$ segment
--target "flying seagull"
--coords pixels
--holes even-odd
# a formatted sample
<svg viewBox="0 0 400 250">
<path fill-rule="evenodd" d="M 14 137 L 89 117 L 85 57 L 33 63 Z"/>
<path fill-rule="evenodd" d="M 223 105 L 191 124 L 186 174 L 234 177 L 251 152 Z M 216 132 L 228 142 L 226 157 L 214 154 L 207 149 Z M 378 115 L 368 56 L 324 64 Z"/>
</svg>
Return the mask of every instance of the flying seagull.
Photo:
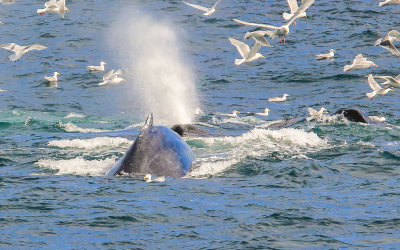
<svg viewBox="0 0 400 250">
<path fill-rule="evenodd" d="M 8 57 L 10 60 L 15 62 L 19 60 L 21 56 L 32 50 L 42 50 L 47 48 L 47 47 L 42 45 L 36 44 L 25 46 L 21 46 L 14 43 L 9 43 L 7 44 L 0 44 L 0 48 L 3 48 L 14 52 L 15 53 Z"/>
</svg>

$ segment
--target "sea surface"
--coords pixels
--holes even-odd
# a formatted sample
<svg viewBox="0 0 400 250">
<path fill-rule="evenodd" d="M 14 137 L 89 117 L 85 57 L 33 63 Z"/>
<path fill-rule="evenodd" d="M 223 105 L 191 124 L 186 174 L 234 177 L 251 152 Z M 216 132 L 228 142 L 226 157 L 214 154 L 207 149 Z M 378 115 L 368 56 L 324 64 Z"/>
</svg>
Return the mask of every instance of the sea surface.
<svg viewBox="0 0 400 250">
<path fill-rule="evenodd" d="M 179 1 L 147 0 L 105 0 L 66 1 L 69 11 L 62 20 L 57 14 L 37 15 L 36 10 L 44 7 L 42 0 L 15 0 L 15 4 L 0 6 L 0 44 L 15 42 L 20 45 L 41 44 L 49 47 L 41 51 L 30 51 L 17 62 L 8 61 L 10 52 L 0 48 L 0 90 L 0 118 L 0 249 L 9 249 L 240 249 L 400 249 L 400 90 L 369 100 L 364 94 L 371 91 L 366 78 L 367 74 L 397 76 L 400 72 L 400 59 L 381 47 L 375 47 L 374 42 L 392 29 L 400 30 L 400 5 L 378 6 L 378 0 L 316 1 L 307 11 L 308 18 L 298 19 L 295 27 L 291 26 L 285 46 L 276 39 L 268 39 L 274 48 L 263 47 L 260 51 L 266 58 L 238 66 L 233 61 L 240 56 L 227 39 L 231 37 L 252 45 L 254 40 L 244 40 L 244 33 L 255 29 L 237 24 L 232 19 L 277 25 L 283 25 L 282 12 L 288 10 L 286 1 L 222 0 L 214 14 L 208 17 Z M 188 121 L 210 132 L 212 136 L 204 138 L 189 137 L 185 139 L 198 158 L 188 176 L 178 179 L 167 177 L 163 183 L 146 183 L 142 179 L 129 176 L 105 177 L 106 173 L 133 142 L 150 111 L 155 114 L 154 124 L 167 126 Z M 383 116 L 391 127 L 353 123 L 334 113 L 337 109 L 350 107 L 361 109 L 369 115 Z M 324 107 L 330 112 L 317 120 L 304 121 L 290 127 L 272 130 L 265 128 L 272 122 L 293 116 L 308 116 L 307 107 Z M 98 85 L 104 73 L 88 73 L 87 65 L 98 65 L 101 60 L 107 62 L 106 69 L 123 69 L 126 81 L 116 85 Z M 350 63 L 359 52 L 379 66 L 343 73 L 343 66 Z M 337 51 L 334 60 L 317 61 L 314 54 L 328 53 L 330 48 Z M 58 84 L 48 84 L 42 79 L 56 71 L 61 73 Z M 285 103 L 270 103 L 267 98 L 291 94 Z M 210 7 L 215 1 L 197 0 L 192 2 Z M 254 115 L 265 108 L 272 110 L 267 117 Z M 241 112 L 236 118 L 216 114 L 231 113 L 235 109 Z M 204 111 L 204 115 L 194 116 L 196 106 Z"/>
</svg>

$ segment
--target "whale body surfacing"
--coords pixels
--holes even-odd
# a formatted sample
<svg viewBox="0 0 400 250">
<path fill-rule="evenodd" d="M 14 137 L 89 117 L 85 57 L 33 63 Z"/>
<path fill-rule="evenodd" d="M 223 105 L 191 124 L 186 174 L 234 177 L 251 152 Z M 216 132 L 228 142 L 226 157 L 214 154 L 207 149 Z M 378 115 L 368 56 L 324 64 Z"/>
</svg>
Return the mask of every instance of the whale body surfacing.
<svg viewBox="0 0 400 250">
<path fill-rule="evenodd" d="M 164 126 L 153 126 L 153 116 L 151 113 L 147 119 L 145 124 L 139 134 L 134 143 L 130 146 L 125 154 L 106 175 L 111 176 L 119 175 L 124 173 L 133 174 L 148 174 L 160 176 L 166 176 L 178 178 L 184 176 L 188 173 L 195 158 L 193 152 L 184 140 L 174 131 Z"/>
</svg>

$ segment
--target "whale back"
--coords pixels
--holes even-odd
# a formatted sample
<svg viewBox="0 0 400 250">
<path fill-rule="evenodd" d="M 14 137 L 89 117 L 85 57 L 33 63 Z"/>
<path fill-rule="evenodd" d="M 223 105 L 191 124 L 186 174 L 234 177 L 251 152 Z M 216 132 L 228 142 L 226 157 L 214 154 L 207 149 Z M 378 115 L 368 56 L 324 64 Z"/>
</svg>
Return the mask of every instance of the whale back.
<svg viewBox="0 0 400 250">
<path fill-rule="evenodd" d="M 178 177 L 182 177 L 190 171 L 191 165 L 195 157 L 189 146 L 187 144 L 177 133 L 166 127 L 162 126 L 153 126 L 152 115 L 150 115 L 147 119 L 145 124 L 135 141 L 129 148 L 121 160 L 117 162 L 113 168 L 106 174 L 110 176 L 116 175 L 124 173 L 135 174 L 149 174 L 161 176 Z"/>
<path fill-rule="evenodd" d="M 334 114 L 341 114 L 346 118 L 351 121 L 356 122 L 365 123 L 369 124 L 373 123 L 371 119 L 371 118 L 362 111 L 361 110 L 356 108 L 351 108 L 353 109 L 347 108 L 349 109 L 340 109 Z"/>
</svg>

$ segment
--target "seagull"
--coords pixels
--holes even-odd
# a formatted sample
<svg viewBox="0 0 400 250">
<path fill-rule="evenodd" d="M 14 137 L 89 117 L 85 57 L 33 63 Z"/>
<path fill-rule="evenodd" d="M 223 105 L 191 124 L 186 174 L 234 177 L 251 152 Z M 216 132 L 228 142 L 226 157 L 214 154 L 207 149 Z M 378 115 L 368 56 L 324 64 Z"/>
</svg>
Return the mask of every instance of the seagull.
<svg viewBox="0 0 400 250">
<path fill-rule="evenodd" d="M 299 7 L 298 6 L 297 0 L 287 0 L 288 5 L 290 10 L 290 13 L 288 13 L 284 12 L 282 15 L 283 19 L 286 20 L 288 20 L 295 14 Z M 300 14 L 298 18 L 304 17 L 307 18 L 306 12 L 304 12 Z M 296 22 L 295 23 L 294 21 L 293 26 L 296 26 Z M 304 0 L 302 0 L 302 5 L 304 2 Z"/>
<path fill-rule="evenodd" d="M 288 94 L 285 94 L 281 97 L 273 97 L 268 99 L 269 102 L 282 102 L 286 101 L 287 97 L 291 95 Z"/>
<path fill-rule="evenodd" d="M 51 0 L 45 3 L 45 8 L 43 9 L 38 9 L 37 12 L 38 14 L 43 15 L 47 13 L 59 13 L 60 17 L 64 19 L 65 11 L 70 11 L 65 5 L 65 0 L 61 0 L 57 1 L 55 0 Z"/>
<path fill-rule="evenodd" d="M 57 72 L 54 72 L 54 75 L 52 77 L 46 76 L 44 78 L 46 81 L 51 82 L 57 82 L 58 80 L 57 76 L 58 76 L 61 74 Z"/>
<path fill-rule="evenodd" d="M 182 2 L 192 7 L 200 10 L 206 12 L 202 15 L 207 16 L 208 16 L 214 13 L 216 10 L 215 8 L 217 5 L 221 0 L 217 0 L 217 2 L 210 8 L 208 8 L 194 4 L 188 3 L 184 1 Z"/>
<path fill-rule="evenodd" d="M 260 58 L 265 58 L 262 54 L 258 53 L 258 52 L 261 47 L 261 43 L 256 41 L 251 50 L 250 49 L 248 45 L 238 40 L 231 38 L 229 38 L 230 43 L 235 46 L 237 50 L 242 57 L 242 59 L 235 59 L 235 65 L 239 65 L 246 62 L 251 62 Z"/>
<path fill-rule="evenodd" d="M 195 114 L 198 115 L 204 115 L 204 113 L 201 109 L 197 107 L 195 110 Z"/>
<path fill-rule="evenodd" d="M 14 0 L 0 0 L 0 3 L 5 4 L 13 4 L 14 2 Z"/>
<path fill-rule="evenodd" d="M 246 32 L 244 37 L 245 39 L 249 39 L 251 37 L 257 42 L 261 43 L 262 46 L 269 47 L 273 47 L 266 39 L 264 36 L 268 34 L 268 31 L 258 30 L 256 31 L 250 32 Z"/>
<path fill-rule="evenodd" d="M 386 118 L 385 117 L 373 116 L 369 116 L 369 118 L 370 118 L 374 121 L 378 122 L 382 122 L 386 121 Z"/>
<path fill-rule="evenodd" d="M 390 76 L 374 76 L 374 78 L 382 79 L 387 80 L 381 84 L 386 86 L 384 88 L 392 87 L 393 88 L 400 88 L 400 74 L 395 78 L 394 78 Z"/>
<path fill-rule="evenodd" d="M 263 28 L 268 29 L 267 34 L 272 38 L 278 37 L 283 38 L 279 41 L 285 44 L 285 38 L 289 33 L 289 26 L 298 18 L 302 15 L 304 11 L 310 7 L 314 2 L 316 0 L 305 0 L 298 10 L 296 11 L 286 24 L 279 27 L 274 26 L 266 24 L 260 24 L 247 22 L 236 19 L 233 19 L 234 21 L 243 25 L 260 27 Z"/>
<path fill-rule="evenodd" d="M 327 54 L 319 54 L 315 55 L 317 60 L 329 59 L 334 57 L 334 52 L 337 52 L 333 49 L 330 49 L 330 52 Z"/>
<path fill-rule="evenodd" d="M 144 179 L 147 183 L 154 182 L 163 182 L 165 181 L 165 177 L 164 176 L 156 178 L 157 179 L 152 179 L 152 176 L 150 174 L 146 174 L 144 177 Z"/>
<path fill-rule="evenodd" d="M 115 70 L 110 70 L 110 71 L 106 73 L 103 77 L 103 82 L 102 82 L 97 85 L 113 84 L 117 84 L 123 81 L 125 81 L 126 80 L 122 78 L 117 75 L 123 74 L 121 70 L 113 71 Z"/>
<path fill-rule="evenodd" d="M 386 0 L 382 2 L 379 2 L 379 6 L 381 6 L 379 7 L 391 4 L 400 4 L 400 0 Z"/>
<path fill-rule="evenodd" d="M 100 66 L 87 66 L 88 70 L 92 72 L 97 71 L 101 71 L 102 73 L 105 69 L 104 70 L 104 65 L 108 64 L 102 61 L 100 63 Z"/>
<path fill-rule="evenodd" d="M 362 54 L 358 54 L 353 61 L 352 65 L 345 65 L 343 71 L 345 72 L 354 69 L 360 69 L 367 68 L 371 66 L 379 67 L 376 64 L 371 61 L 367 61 L 366 59 L 368 58 L 363 57 L 363 55 Z"/>
<path fill-rule="evenodd" d="M 232 114 L 217 113 L 215 114 L 220 115 L 222 115 L 230 117 L 237 117 L 240 112 L 236 110 L 233 110 Z"/>
<path fill-rule="evenodd" d="M 0 48 L 3 48 L 14 52 L 15 53 L 8 57 L 10 60 L 15 62 L 19 60 L 21 56 L 32 50 L 42 50 L 47 48 L 47 47 L 37 44 L 30 45 L 26 46 L 21 46 L 14 43 L 9 43 L 7 44 L 0 44 Z"/>
<path fill-rule="evenodd" d="M 256 115 L 263 116 L 268 116 L 270 111 L 268 108 L 265 108 L 263 113 L 255 113 Z"/>
<path fill-rule="evenodd" d="M 375 46 L 380 46 L 388 50 L 393 54 L 397 56 L 400 56 L 400 52 L 397 49 L 393 44 L 394 41 L 399 41 L 400 39 L 400 33 L 395 30 L 391 30 L 393 31 L 388 32 L 384 37 L 379 39 L 375 42 Z"/>
<path fill-rule="evenodd" d="M 311 116 L 306 119 L 308 121 L 309 121 L 316 118 L 321 117 L 324 113 L 328 113 L 328 111 L 323 107 L 321 107 L 319 111 L 316 110 L 311 107 L 307 107 L 309 108 L 307 109 L 310 115 Z"/>
<path fill-rule="evenodd" d="M 388 93 L 390 91 L 395 91 L 391 88 L 382 88 L 374 79 L 371 73 L 370 75 L 369 73 L 368 77 L 368 81 L 370 88 L 374 91 L 367 93 L 366 94 L 367 98 L 368 97 L 372 100 L 378 95 L 384 95 Z"/>
</svg>

